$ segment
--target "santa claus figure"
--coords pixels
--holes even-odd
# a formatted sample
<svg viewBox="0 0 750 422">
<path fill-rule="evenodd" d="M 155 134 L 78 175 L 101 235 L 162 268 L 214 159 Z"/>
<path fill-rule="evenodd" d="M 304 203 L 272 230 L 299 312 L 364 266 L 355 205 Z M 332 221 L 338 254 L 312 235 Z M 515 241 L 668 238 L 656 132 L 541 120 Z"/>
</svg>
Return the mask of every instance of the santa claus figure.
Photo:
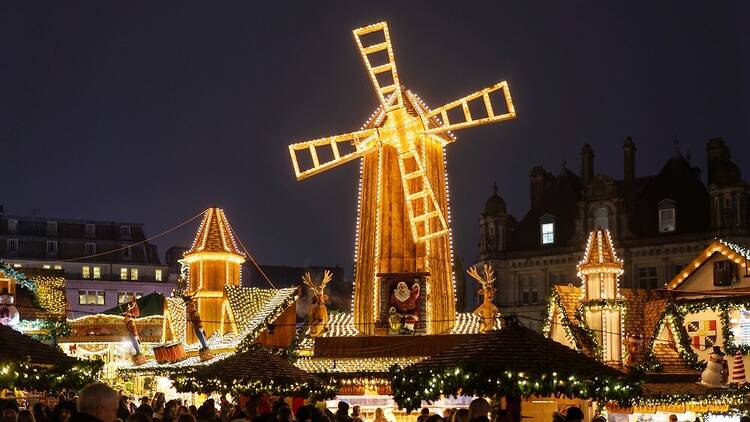
<svg viewBox="0 0 750 422">
<path fill-rule="evenodd" d="M 404 281 L 398 283 L 391 296 L 391 307 L 396 312 L 390 312 L 389 321 L 389 325 L 392 331 L 401 334 L 413 334 L 415 330 L 415 325 L 419 319 L 419 304 L 418 300 L 420 293 L 420 288 L 419 284 L 415 282 L 410 289 Z"/>
<path fill-rule="evenodd" d="M 3 288 L 0 292 L 0 324 L 2 324 L 14 328 L 19 322 L 20 317 L 17 309 L 14 303 L 14 296 L 10 294 L 7 288 Z"/>
</svg>

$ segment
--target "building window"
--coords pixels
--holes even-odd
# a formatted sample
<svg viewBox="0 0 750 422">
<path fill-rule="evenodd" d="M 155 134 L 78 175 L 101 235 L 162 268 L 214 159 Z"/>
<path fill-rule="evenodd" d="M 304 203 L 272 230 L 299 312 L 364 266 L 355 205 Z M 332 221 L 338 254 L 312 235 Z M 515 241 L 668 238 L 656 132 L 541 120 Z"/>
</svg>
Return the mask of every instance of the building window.
<svg viewBox="0 0 750 422">
<path fill-rule="evenodd" d="M 57 235 L 58 229 L 57 222 L 55 221 L 47 221 L 46 226 L 46 234 L 49 235 Z"/>
<path fill-rule="evenodd" d="M 128 245 L 123 245 L 123 248 L 121 252 L 123 258 L 131 258 L 132 256 L 132 248 Z"/>
<path fill-rule="evenodd" d="M 95 237 L 96 230 L 96 226 L 97 225 L 88 223 L 86 224 L 85 225 L 85 236 L 88 237 Z"/>
<path fill-rule="evenodd" d="M 162 270 L 160 269 L 156 269 L 155 272 L 155 281 L 163 281 L 162 278 Z"/>
<path fill-rule="evenodd" d="M 89 279 L 91 276 L 90 267 L 88 266 L 83 266 L 82 269 L 82 278 L 87 279 Z"/>
<path fill-rule="evenodd" d="M 96 243 L 91 242 L 87 242 L 85 245 L 86 251 L 86 255 L 88 256 L 95 255 L 96 253 Z"/>
<path fill-rule="evenodd" d="M 8 252 L 17 252 L 18 250 L 18 239 L 7 239 L 7 248 Z"/>
<path fill-rule="evenodd" d="M 128 269 L 123 267 L 124 268 L 120 268 L 120 279 L 124 281 L 128 279 Z"/>
<path fill-rule="evenodd" d="M 58 264 L 55 264 L 54 267 L 55 270 L 62 270 L 62 265 Z"/>
<path fill-rule="evenodd" d="M 18 230 L 18 220 L 16 219 L 9 219 L 7 220 L 8 228 L 8 232 L 11 233 L 16 233 Z"/>
<path fill-rule="evenodd" d="M 740 345 L 749 346 L 750 344 L 750 311 L 743 309 L 738 313 L 740 313 L 739 320 L 739 331 L 738 336 Z"/>
<path fill-rule="evenodd" d="M 542 244 L 550 244 L 554 243 L 554 223 L 543 223 L 541 226 L 541 240 Z"/>
<path fill-rule="evenodd" d="M 143 295 L 142 292 L 131 292 L 121 291 L 119 292 L 118 293 L 118 304 L 123 304 L 131 301 L 140 299 Z"/>
<path fill-rule="evenodd" d="M 78 290 L 79 301 L 79 305 L 105 305 L 105 291 L 87 290 Z"/>
<path fill-rule="evenodd" d="M 44 264 L 43 267 L 43 269 L 51 269 L 51 265 L 47 264 Z"/>
<path fill-rule="evenodd" d="M 47 254 L 50 255 L 56 255 L 58 252 L 58 242 L 53 240 L 48 240 L 47 243 Z"/>
<path fill-rule="evenodd" d="M 130 269 L 130 278 L 132 281 L 136 281 L 138 280 L 139 272 L 138 268 L 134 268 Z"/>
<path fill-rule="evenodd" d="M 96 279 L 101 279 L 101 267 L 97 266 L 96 266 L 94 267 L 93 268 L 93 278 Z"/>
<path fill-rule="evenodd" d="M 129 239 L 131 236 L 131 227 L 126 225 L 121 225 L 123 226 L 120 226 L 121 237 Z"/>
<path fill-rule="evenodd" d="M 685 265 L 679 264 L 675 264 L 674 266 L 673 277 L 680 273 L 683 270 L 684 266 Z"/>
<path fill-rule="evenodd" d="M 13 266 L 15 268 L 22 268 L 22 264 L 16 263 L 14 263 Z"/>
<path fill-rule="evenodd" d="M 658 207 L 659 232 L 663 233 L 668 232 L 674 232 L 676 228 L 676 217 L 675 202 L 670 199 L 665 199 L 659 202 Z"/>
<path fill-rule="evenodd" d="M 539 303 L 539 295 L 537 290 L 535 281 L 534 277 L 530 276 L 526 278 L 520 278 L 519 280 L 521 295 L 520 300 L 522 305 L 531 305 Z"/>
<path fill-rule="evenodd" d="M 594 228 L 597 229 L 609 230 L 609 213 L 607 207 L 600 207 L 595 211 L 594 216 Z"/>
<path fill-rule="evenodd" d="M 643 267 L 638 269 L 638 280 L 639 288 L 644 289 L 653 289 L 657 288 L 657 274 L 656 267 Z"/>
</svg>

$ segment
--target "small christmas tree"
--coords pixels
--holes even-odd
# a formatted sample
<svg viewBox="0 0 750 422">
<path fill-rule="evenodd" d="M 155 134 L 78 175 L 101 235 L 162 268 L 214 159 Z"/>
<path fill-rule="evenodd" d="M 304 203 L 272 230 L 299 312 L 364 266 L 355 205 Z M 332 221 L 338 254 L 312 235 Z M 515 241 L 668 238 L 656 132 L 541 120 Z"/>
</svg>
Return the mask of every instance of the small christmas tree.
<svg viewBox="0 0 750 422">
<path fill-rule="evenodd" d="M 732 373 L 732 383 L 738 384 L 742 384 L 746 383 L 745 370 L 742 353 L 738 349 L 735 354 L 734 359 Z"/>
</svg>

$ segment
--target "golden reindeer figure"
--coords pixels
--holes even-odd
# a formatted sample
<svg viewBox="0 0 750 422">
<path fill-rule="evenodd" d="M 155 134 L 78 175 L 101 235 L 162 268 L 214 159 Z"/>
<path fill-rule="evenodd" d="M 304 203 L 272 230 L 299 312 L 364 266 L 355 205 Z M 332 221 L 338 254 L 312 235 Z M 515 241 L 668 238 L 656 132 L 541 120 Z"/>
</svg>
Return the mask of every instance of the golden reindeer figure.
<svg viewBox="0 0 750 422">
<path fill-rule="evenodd" d="M 494 286 L 495 277 L 493 268 L 486 263 L 483 268 L 484 274 L 483 278 L 475 267 L 471 267 L 466 271 L 471 277 L 478 281 L 481 287 L 478 293 L 483 296 L 483 303 L 474 310 L 473 314 L 480 316 L 480 332 L 485 333 L 492 331 L 495 327 L 495 323 L 498 313 L 498 309 L 493 302 L 494 296 L 497 290 Z"/>
<path fill-rule="evenodd" d="M 325 332 L 326 327 L 328 320 L 328 313 L 326 305 L 328 298 L 324 290 L 326 286 L 332 279 L 332 274 L 329 270 L 325 270 L 320 284 L 316 285 L 313 281 L 310 272 L 306 272 L 302 277 L 303 283 L 308 286 L 313 294 L 313 298 L 309 313 L 310 332 L 313 337 L 317 337 Z"/>
</svg>

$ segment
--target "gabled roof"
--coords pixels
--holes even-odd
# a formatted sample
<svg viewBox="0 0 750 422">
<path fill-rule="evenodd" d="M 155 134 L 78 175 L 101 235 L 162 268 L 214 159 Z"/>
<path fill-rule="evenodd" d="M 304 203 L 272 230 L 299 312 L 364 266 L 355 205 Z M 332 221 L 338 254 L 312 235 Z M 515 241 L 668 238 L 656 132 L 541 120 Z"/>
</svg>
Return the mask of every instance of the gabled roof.
<svg viewBox="0 0 750 422">
<path fill-rule="evenodd" d="M 24 361 L 29 359 L 32 365 L 55 365 L 73 361 L 74 359 L 69 357 L 60 351 L 33 339 L 0 323 L 0 355 L 0 361 Z"/>
<path fill-rule="evenodd" d="M 617 256 L 608 230 L 598 229 L 592 231 L 589 235 L 584 255 L 581 261 L 577 264 L 578 275 L 596 272 L 611 272 L 622 273 L 623 269 L 623 262 Z"/>
<path fill-rule="evenodd" d="M 238 248 L 231 228 L 225 215 L 223 209 L 213 207 L 206 210 L 191 248 L 185 252 L 185 255 L 201 252 L 225 252 L 245 257 L 244 254 Z"/>
<path fill-rule="evenodd" d="M 684 281 L 707 261 L 715 253 L 720 253 L 735 262 L 739 267 L 744 268 L 748 265 L 746 260 L 750 260 L 750 248 L 721 239 L 715 239 L 701 252 L 697 254 L 691 262 L 684 266 L 683 270 L 674 277 L 671 281 L 667 283 L 666 288 L 672 290 L 680 286 Z"/>
<path fill-rule="evenodd" d="M 165 298 L 160 292 L 153 292 L 136 300 L 138 306 L 140 318 L 159 315 L 160 316 L 164 314 L 164 308 Z M 107 310 L 101 313 L 107 315 L 122 315 L 124 312 L 124 304 L 123 307 L 118 305 Z"/>
</svg>

